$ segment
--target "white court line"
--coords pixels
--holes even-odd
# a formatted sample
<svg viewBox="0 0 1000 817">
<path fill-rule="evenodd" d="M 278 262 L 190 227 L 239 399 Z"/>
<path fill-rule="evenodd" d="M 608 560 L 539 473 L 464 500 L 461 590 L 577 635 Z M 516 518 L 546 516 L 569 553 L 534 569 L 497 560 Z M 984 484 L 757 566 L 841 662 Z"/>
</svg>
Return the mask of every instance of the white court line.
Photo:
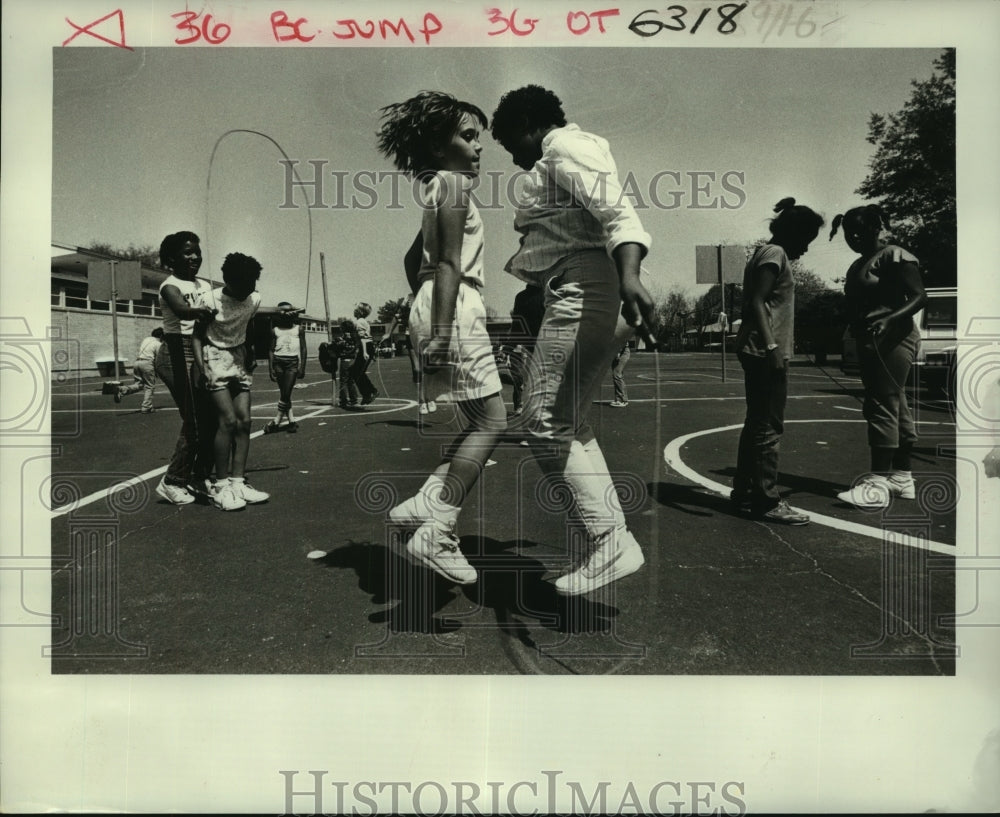
<svg viewBox="0 0 1000 817">
<path fill-rule="evenodd" d="M 50 511 L 50 518 L 53 519 L 108 497 L 111 493 L 123 490 L 131 486 L 140 484 L 148 480 L 166 473 L 167 466 L 162 466 L 125 481 L 116 483 L 108 488 L 90 494 L 77 501 Z M 374 411 L 370 410 L 351 413 L 361 416 L 373 416 L 412 408 L 417 406 L 416 401 L 393 398 L 383 398 L 388 399 L 401 400 L 402 405 Z M 324 405 L 309 413 L 299 416 L 298 422 L 325 415 L 334 407 Z M 251 433 L 250 438 L 254 439 L 264 435 L 263 429 Z"/>
<path fill-rule="evenodd" d="M 691 433 L 674 439 L 664 449 L 664 461 L 680 475 L 705 488 L 728 499 L 731 489 L 698 473 L 684 463 L 680 455 L 681 447 L 691 440 L 704 436 L 721 432 L 742 429 L 743 423 L 713 428 Z M 843 520 L 798 508 L 794 510 L 809 514 L 811 521 L 843 531 L 877 539 L 881 542 L 886 536 L 885 530 Z M 896 537 L 898 543 L 919 549 L 954 556 L 956 552 L 956 546 L 929 540 L 914 539 L 907 536 Z M 785 420 L 786 423 L 830 422 L 835 423 L 859 423 L 865 421 L 838 419 L 827 420 Z"/>
</svg>

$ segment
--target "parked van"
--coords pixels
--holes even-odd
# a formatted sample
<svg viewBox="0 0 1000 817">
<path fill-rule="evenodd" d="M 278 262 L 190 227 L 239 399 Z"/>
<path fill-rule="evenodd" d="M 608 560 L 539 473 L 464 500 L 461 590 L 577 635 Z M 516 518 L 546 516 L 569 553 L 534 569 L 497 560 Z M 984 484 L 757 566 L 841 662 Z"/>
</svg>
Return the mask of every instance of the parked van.
<svg viewBox="0 0 1000 817">
<path fill-rule="evenodd" d="M 914 315 L 914 320 L 920 331 L 921 342 L 911 377 L 917 386 L 936 391 L 944 390 L 952 379 L 955 365 L 957 344 L 957 288 L 953 287 L 926 288 L 927 301 L 924 307 Z M 841 369 L 845 374 L 858 375 L 859 369 L 856 342 L 847 329 L 843 335 Z"/>
</svg>

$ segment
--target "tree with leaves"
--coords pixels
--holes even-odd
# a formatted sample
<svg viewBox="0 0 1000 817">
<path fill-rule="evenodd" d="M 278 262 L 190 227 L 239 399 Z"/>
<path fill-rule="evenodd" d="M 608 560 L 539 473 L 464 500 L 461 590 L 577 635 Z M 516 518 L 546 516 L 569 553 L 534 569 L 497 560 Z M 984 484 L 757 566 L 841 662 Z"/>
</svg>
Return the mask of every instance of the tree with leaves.
<svg viewBox="0 0 1000 817">
<path fill-rule="evenodd" d="M 933 286 L 955 286 L 957 282 L 955 67 L 955 49 L 945 49 L 934 62 L 935 71 L 929 80 L 912 82 L 913 92 L 901 111 L 893 114 L 871 114 L 867 141 L 876 147 L 869 165 L 870 172 L 855 192 L 878 203 L 889 217 L 894 240 L 914 253 L 920 260 L 927 284 Z"/>
<path fill-rule="evenodd" d="M 398 299 L 386 301 L 383 305 L 378 308 L 376 314 L 376 323 L 390 324 L 401 306 L 405 301 L 405 296 Z"/>
<path fill-rule="evenodd" d="M 159 247 L 151 245 L 140 245 L 130 244 L 125 248 L 117 247 L 106 242 L 93 242 L 85 249 L 97 255 L 109 258 L 133 261 L 140 261 L 142 265 L 151 268 L 159 268 Z"/>
<path fill-rule="evenodd" d="M 687 329 L 695 327 L 695 322 L 692 318 L 692 303 L 686 294 L 675 287 L 669 291 L 664 299 L 656 301 L 655 308 L 657 333 L 656 340 L 661 349 L 672 351 L 676 351 L 681 348 L 684 335 Z"/>
</svg>

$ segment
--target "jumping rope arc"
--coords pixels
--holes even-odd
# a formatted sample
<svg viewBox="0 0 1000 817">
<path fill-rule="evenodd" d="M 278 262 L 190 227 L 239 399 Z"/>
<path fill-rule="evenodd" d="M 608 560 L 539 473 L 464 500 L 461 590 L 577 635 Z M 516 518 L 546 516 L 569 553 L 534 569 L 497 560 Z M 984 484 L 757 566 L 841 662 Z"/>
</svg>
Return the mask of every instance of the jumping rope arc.
<svg viewBox="0 0 1000 817">
<path fill-rule="evenodd" d="M 228 130 L 218 137 L 213 147 L 209 160 L 206 185 L 205 216 L 205 230 L 206 242 L 210 247 L 208 231 L 212 169 L 216 153 L 222 141 L 230 135 L 237 133 L 244 133 L 261 137 L 273 144 L 289 164 L 296 180 L 300 185 L 304 184 L 288 154 L 274 138 L 262 132 L 251 129 L 238 128 Z M 308 301 L 311 278 L 311 269 L 313 242 L 313 227 L 311 215 L 311 210 L 307 205 L 308 239 L 307 274 L 305 297 L 303 306 L 304 314 L 308 313 Z M 212 297 L 214 305 L 214 288 L 212 288 Z"/>
</svg>

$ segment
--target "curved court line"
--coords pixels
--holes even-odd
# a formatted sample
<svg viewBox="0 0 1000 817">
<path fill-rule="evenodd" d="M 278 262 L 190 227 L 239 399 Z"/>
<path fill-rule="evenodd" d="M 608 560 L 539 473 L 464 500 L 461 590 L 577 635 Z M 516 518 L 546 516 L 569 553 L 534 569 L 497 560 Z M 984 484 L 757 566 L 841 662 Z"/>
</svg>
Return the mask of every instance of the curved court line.
<svg viewBox="0 0 1000 817">
<path fill-rule="evenodd" d="M 664 459 L 667 465 L 682 476 L 707 489 L 728 499 L 731 488 L 701 475 L 685 464 L 680 455 L 680 448 L 692 439 L 721 432 L 742 429 L 743 423 L 713 428 L 691 433 L 674 439 L 664 449 Z M 811 521 L 847 532 L 869 537 L 883 541 L 886 532 L 881 529 L 839 519 L 799 508 L 794 510 L 809 514 Z M 929 540 L 915 540 L 911 537 L 905 536 L 896 538 L 899 543 L 907 546 L 952 556 L 956 555 L 956 546 Z M 860 423 L 864 420 L 830 419 L 826 420 L 786 420 L 785 423 L 807 423 L 822 422 L 845 423 Z"/>
<path fill-rule="evenodd" d="M 111 494 L 142 483 L 166 472 L 168 466 L 162 466 L 88 495 L 77 501 L 49 512 L 50 519 L 54 519 L 105 498 Z M 352 413 L 361 416 L 371 416 L 398 411 L 417 406 L 417 402 L 412 400 L 404 400 L 402 405 L 379 410 L 358 412 Z M 309 413 L 300 416 L 298 422 L 325 415 L 333 406 L 323 406 Z M 263 429 L 251 433 L 250 438 L 254 439 L 264 435 Z"/>
</svg>

